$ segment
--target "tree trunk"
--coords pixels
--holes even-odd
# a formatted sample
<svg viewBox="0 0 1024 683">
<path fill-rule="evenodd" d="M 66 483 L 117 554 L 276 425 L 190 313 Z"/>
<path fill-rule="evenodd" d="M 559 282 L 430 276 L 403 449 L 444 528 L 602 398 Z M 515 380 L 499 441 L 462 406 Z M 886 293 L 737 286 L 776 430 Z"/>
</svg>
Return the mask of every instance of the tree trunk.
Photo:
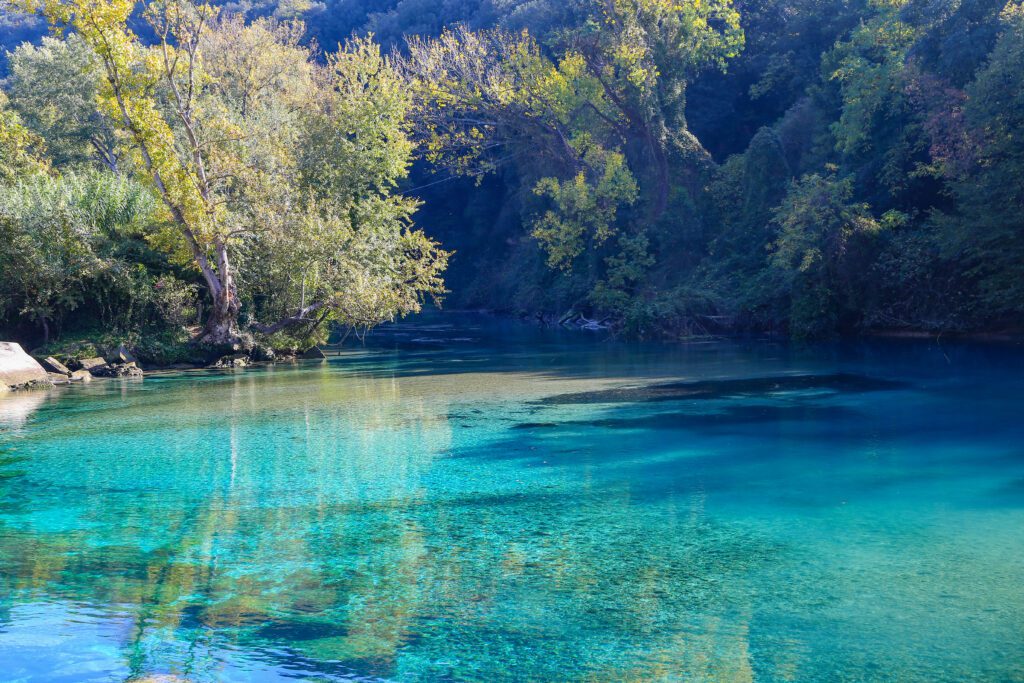
<svg viewBox="0 0 1024 683">
<path fill-rule="evenodd" d="M 234 317 L 223 315 L 220 306 L 214 306 L 201 334 L 196 341 L 205 344 L 231 346 L 237 345 L 241 340 Z"/>
<path fill-rule="evenodd" d="M 227 246 L 224 242 L 217 242 L 215 248 L 217 263 L 217 277 L 207 282 L 211 285 L 212 306 L 203 331 L 197 340 L 202 343 L 221 345 L 237 345 L 241 340 L 237 324 L 241 306 L 237 292 L 237 287 L 231 271 Z"/>
<path fill-rule="evenodd" d="M 233 302 L 227 301 L 222 297 L 220 301 L 215 300 L 202 332 L 197 341 L 206 344 L 235 346 L 241 342 L 242 338 L 237 325 L 238 310 L 237 299 Z"/>
</svg>

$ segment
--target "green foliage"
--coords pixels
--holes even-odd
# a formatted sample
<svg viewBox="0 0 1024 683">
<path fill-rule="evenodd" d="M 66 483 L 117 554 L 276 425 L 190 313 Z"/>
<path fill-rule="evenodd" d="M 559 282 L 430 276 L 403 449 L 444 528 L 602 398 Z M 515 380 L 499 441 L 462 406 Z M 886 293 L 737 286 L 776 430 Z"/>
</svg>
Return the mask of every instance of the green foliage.
<svg viewBox="0 0 1024 683">
<path fill-rule="evenodd" d="M 553 207 L 536 220 L 532 233 L 547 252 L 549 266 L 556 268 L 569 269 L 576 258 L 588 247 L 600 246 L 616 232 L 615 220 L 620 206 L 632 204 L 637 196 L 636 182 L 627 168 L 623 154 L 592 148 L 582 154 L 586 170 L 580 170 L 575 177 L 563 182 L 554 177 L 542 178 L 533 189 L 536 194 L 550 199 Z"/>
<path fill-rule="evenodd" d="M 871 215 L 866 204 L 851 203 L 853 188 L 850 179 L 839 180 L 814 174 L 804 177 L 793 183 L 779 208 L 774 211 L 773 222 L 779 233 L 772 247 L 770 264 L 779 277 L 779 284 L 790 292 L 792 306 L 789 318 L 790 331 L 797 337 L 823 336 L 837 332 L 841 314 L 856 307 L 851 305 L 857 292 L 857 282 L 867 246 L 867 240 L 881 230 L 881 225 Z"/>
<path fill-rule="evenodd" d="M 103 83 L 102 67 L 96 55 L 76 33 L 63 40 L 46 36 L 40 45 L 23 44 L 10 54 L 8 86 L 13 103 L 30 129 L 45 141 L 48 154 L 56 166 L 84 165 L 94 161 L 113 170 L 117 170 L 118 162 L 112 122 L 97 111 L 96 100 Z"/>
<path fill-rule="evenodd" d="M 46 326 L 80 305 L 87 291 L 87 284 L 98 277 L 105 265 L 95 254 L 92 244 L 96 238 L 96 227 L 87 220 L 55 181 L 43 174 L 10 188 L 4 188 L 0 198 L 0 272 L 4 272 L 1 305 L 7 314 L 16 314 Z"/>
<path fill-rule="evenodd" d="M 970 276 L 978 280 L 980 305 L 991 315 L 1014 316 L 1024 313 L 1024 280 L 1021 276 L 1021 267 L 1024 262 L 1024 5 L 1009 3 L 1002 15 L 1003 30 L 989 60 L 969 87 L 963 113 L 966 124 L 976 145 L 972 150 L 972 160 L 953 181 L 953 190 L 957 199 L 957 210 L 951 215 L 939 217 L 938 222 L 947 234 L 947 251 L 964 259 Z"/>
<path fill-rule="evenodd" d="M 838 150 L 847 155 L 852 155 L 870 146 L 876 119 L 887 114 L 892 107 L 898 106 L 904 90 L 904 63 L 909 49 L 914 43 L 916 31 L 899 18 L 899 2 L 881 3 L 879 14 L 857 28 L 849 40 L 839 44 L 826 60 L 826 70 L 831 72 L 829 77 L 840 84 L 842 96 L 842 109 L 839 119 L 832 127 Z"/>
<path fill-rule="evenodd" d="M 645 233 L 634 235 L 623 235 L 618 239 L 619 252 L 604 259 L 607 267 L 605 277 L 596 284 L 588 299 L 600 310 L 621 316 L 627 312 L 636 300 L 636 296 L 644 281 L 647 269 L 655 262 L 649 251 L 649 241 Z"/>
<path fill-rule="evenodd" d="M 68 33 L 22 46 L 8 40 L 10 69 L 0 91 L 0 186 L 14 204 L 3 209 L 6 231 L 27 250 L 6 256 L 27 272 L 3 279 L 8 321 L 99 319 L 127 329 L 191 326 L 203 312 L 209 337 L 258 332 L 287 347 L 323 339 L 330 324 L 360 329 L 419 310 L 424 299 L 442 295 L 449 253 L 413 225 L 414 215 L 460 254 L 452 261 L 457 303 L 525 312 L 579 310 L 637 336 L 699 334 L 732 329 L 787 329 L 799 336 L 827 335 L 867 327 L 965 330 L 1020 325 L 1024 319 L 1024 136 L 1024 9 L 1004 0 L 929 3 L 912 0 L 586 0 L 514 2 L 503 0 L 417 0 L 221 3 L 222 10 L 182 0 L 18 0 L 19 5 L 40 5 Z M 0 36 L 39 36 L 30 19 L 0 18 Z"/>
<path fill-rule="evenodd" d="M 15 181 L 20 177 L 45 171 L 48 165 L 42 156 L 45 146 L 43 140 L 28 129 L 18 113 L 10 108 L 7 95 L 0 90 L 0 183 L 9 183 Z"/>
<path fill-rule="evenodd" d="M 151 224 L 157 204 L 142 186 L 107 173 L 90 172 L 57 177 L 41 174 L 26 177 L 14 185 L 0 186 L 0 273 L 0 309 L 8 318 L 19 317 L 40 325 L 48 336 L 51 325 L 60 326 L 71 313 L 84 306 L 96 320 L 120 331 L 138 330 L 157 323 L 175 325 L 173 320 L 164 319 L 154 278 L 144 266 L 127 259 L 135 255 L 129 245 L 140 240 L 139 231 Z"/>
<path fill-rule="evenodd" d="M 202 279 L 209 300 L 201 341 L 220 344 L 240 341 L 239 317 L 244 309 L 252 330 L 268 335 L 294 325 L 312 332 L 332 322 L 364 328 L 419 310 L 423 296 L 441 297 L 447 253 L 411 224 L 417 201 L 393 193 L 409 167 L 412 144 L 408 136 L 409 92 L 392 63 L 370 39 L 354 39 L 320 65 L 302 41 L 305 29 L 300 22 L 259 19 L 251 22 L 187 0 L 152 0 L 141 11 L 157 41 L 147 45 L 129 27 L 135 3 L 124 0 L 44 0 L 43 9 L 52 23 L 69 25 L 76 32 L 64 41 L 49 39 L 41 48 L 23 47 L 13 56 L 13 92 L 43 136 L 53 140 L 62 170 L 83 163 L 86 138 L 99 151 L 116 138 L 118 147 L 100 160 L 150 188 L 161 204 L 143 231 L 149 244 L 167 255 L 166 269 L 187 269 Z M 81 86 L 68 100 L 48 87 L 55 73 Z M 62 119 L 53 112 L 62 106 L 75 115 Z M 12 122 L 21 149 L 30 146 Z"/>
</svg>

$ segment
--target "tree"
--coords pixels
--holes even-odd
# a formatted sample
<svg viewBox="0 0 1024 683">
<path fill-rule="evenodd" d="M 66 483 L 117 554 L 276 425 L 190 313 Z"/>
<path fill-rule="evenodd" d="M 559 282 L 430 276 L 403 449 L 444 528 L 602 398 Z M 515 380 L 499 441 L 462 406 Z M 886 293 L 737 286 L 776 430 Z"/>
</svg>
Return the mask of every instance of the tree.
<svg viewBox="0 0 1024 683">
<path fill-rule="evenodd" d="M 793 182 L 782 203 L 774 212 L 773 223 L 778 231 L 770 258 L 771 267 L 781 277 L 779 282 L 790 295 L 791 305 L 789 320 L 790 330 L 795 336 L 808 337 L 827 335 L 837 332 L 842 315 L 853 308 L 849 299 L 857 291 L 856 282 L 864 266 L 864 241 L 882 228 L 871 215 L 866 204 L 851 203 L 852 185 L 849 179 L 842 180 L 813 174 Z"/>
<path fill-rule="evenodd" d="M 668 206 L 673 183 L 672 170 L 687 171 L 687 167 L 700 166 L 710 160 L 705 149 L 689 129 L 686 120 L 686 90 L 693 78 L 705 68 L 724 68 L 728 60 L 738 55 L 745 41 L 739 14 L 729 0 L 576 0 L 570 4 L 576 23 L 556 34 L 564 50 L 581 55 L 586 71 L 598 82 L 608 102 L 612 105 L 618 128 L 626 139 L 625 149 L 632 167 L 642 178 L 650 218 L 659 219 Z"/>
<path fill-rule="evenodd" d="M 303 252 L 327 261 L 295 265 L 294 238 L 336 240 L 338 232 L 308 226 L 342 226 L 360 236 L 387 234 L 374 242 L 375 287 L 401 291 L 401 296 L 368 288 L 363 294 L 377 302 L 369 318 L 353 316 L 352 291 L 337 291 L 338 280 L 326 281 L 317 300 L 291 300 L 291 312 L 278 322 L 252 328 L 270 333 L 295 325 L 326 322 L 334 312 L 362 324 L 371 324 L 417 308 L 423 294 L 439 295 L 446 253 L 402 220 L 378 210 L 408 163 L 408 145 L 393 145 L 386 151 L 398 157 L 379 165 L 378 150 L 339 120 L 334 133 L 351 138 L 353 154 L 347 161 L 351 179 L 361 170 L 371 174 L 358 192 L 327 198 L 304 162 L 318 153 L 307 146 L 338 144 L 317 125 L 330 113 L 331 94 L 348 88 L 359 111 L 373 112 L 375 105 L 366 87 L 370 79 L 398 82 L 393 66 L 365 41 L 355 41 L 326 69 L 316 66 L 309 49 L 300 45 L 303 28 L 300 23 L 259 20 L 247 25 L 238 17 L 220 18 L 214 8 L 181 0 L 156 0 L 145 5 L 145 16 L 156 36 L 156 44 L 148 48 L 126 25 L 135 4 L 129 0 L 46 0 L 45 7 L 51 22 L 70 25 L 102 61 L 106 82 L 99 92 L 100 109 L 130 141 L 131 171 L 150 182 L 166 207 L 168 226 L 153 241 L 198 268 L 212 302 L 199 342 L 236 345 L 241 341 L 242 288 L 265 264 L 290 268 L 290 280 L 305 280 L 306 271 L 335 272 L 339 253 L 330 247 Z M 388 118 L 390 136 L 401 141 L 406 134 L 401 116 Z M 365 68 L 375 56 L 376 72 Z"/>
<path fill-rule="evenodd" d="M 606 3 L 595 0 L 575 0 L 567 5 L 562 25 L 551 29 L 547 41 L 556 57 L 549 58 L 527 31 L 519 35 L 500 31 L 473 32 L 462 26 L 445 32 L 436 40 L 413 39 L 410 43 L 410 69 L 426 83 L 425 109 L 430 113 L 431 153 L 435 158 L 447 144 L 460 159 L 480 152 L 485 140 L 534 129 L 537 118 L 545 121 L 567 156 L 572 159 L 572 127 L 590 132 L 591 142 L 624 149 L 634 172 L 650 182 L 642 183 L 652 217 L 658 218 L 667 206 L 671 189 L 670 156 L 675 155 L 684 162 L 707 158 L 702 146 L 686 128 L 685 95 L 688 82 L 705 67 L 722 67 L 741 50 L 744 38 L 738 15 L 728 0 L 674 2 L 667 0 L 622 0 Z M 459 111 L 492 111 L 488 103 L 505 109 L 502 120 L 462 118 Z"/>
<path fill-rule="evenodd" d="M 95 162 L 114 171 L 119 168 L 113 122 L 97 110 L 96 99 L 104 78 L 101 64 L 95 54 L 77 34 L 71 34 L 64 40 L 45 36 L 41 45 L 23 44 L 9 55 L 10 74 L 8 86 L 12 103 L 30 129 L 46 141 L 48 155 L 56 166 L 79 165 Z"/>
<path fill-rule="evenodd" d="M 9 107 L 9 101 L 5 93 L 0 90 L 0 184 L 12 182 L 24 175 L 46 170 L 48 163 L 42 156 L 45 145 L 42 139 L 27 128 L 18 113 Z"/>
<path fill-rule="evenodd" d="M 591 291 L 590 302 L 606 310 L 610 301 L 618 311 L 642 280 L 638 274 L 653 264 L 646 227 L 663 219 L 671 201 L 692 205 L 693 197 L 703 191 L 698 178 L 711 160 L 685 124 L 685 93 L 688 82 L 705 67 L 722 67 L 743 45 L 743 32 L 729 0 L 670 2 L 659 0 L 573 0 L 550 14 L 558 17 L 539 41 L 527 30 L 517 33 L 501 29 L 473 31 L 463 25 L 445 31 L 436 39 L 411 38 L 405 66 L 415 85 L 422 142 L 428 159 L 453 173 L 480 177 L 512 161 L 534 196 L 545 200 L 539 210 L 531 210 L 530 231 L 545 251 L 549 266 L 569 272 L 579 260 L 585 263 L 578 276 L 601 286 Z"/>
<path fill-rule="evenodd" d="M 987 63 L 967 89 L 963 113 L 964 124 L 969 132 L 966 138 L 974 142 L 969 163 L 962 162 L 952 185 L 958 208 L 954 211 L 937 216 L 938 224 L 946 231 L 948 251 L 965 261 L 968 275 L 979 282 L 982 310 L 990 315 L 1005 316 L 1024 313 L 1024 283 L 1021 278 L 1021 265 L 1024 261 L 1024 132 L 1024 5 L 1009 3 L 1002 15 L 1003 30 Z"/>
<path fill-rule="evenodd" d="M 474 32 L 460 26 L 435 40 L 411 39 L 405 68 L 414 82 L 423 145 L 428 159 L 455 173 L 479 177 L 498 168 L 505 156 L 529 157 L 529 165 L 548 165 L 555 174 L 535 178 L 532 192 L 550 200 L 550 208 L 535 219 L 532 232 L 546 250 L 551 267 L 567 269 L 588 246 L 600 246 L 617 231 L 616 218 L 620 208 L 632 204 L 637 196 L 636 182 L 613 138 L 609 142 L 607 126 L 617 125 L 598 81 L 586 72 L 579 54 L 567 54 L 557 63 L 547 58 L 529 34 L 513 34 L 498 30 Z"/>
</svg>

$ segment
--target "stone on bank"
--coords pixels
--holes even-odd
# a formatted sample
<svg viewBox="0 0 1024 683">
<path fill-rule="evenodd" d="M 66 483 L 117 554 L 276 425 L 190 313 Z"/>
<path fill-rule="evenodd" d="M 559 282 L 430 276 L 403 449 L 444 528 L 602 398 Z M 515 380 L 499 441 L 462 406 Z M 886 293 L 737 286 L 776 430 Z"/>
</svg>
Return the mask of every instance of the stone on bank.
<svg viewBox="0 0 1024 683">
<path fill-rule="evenodd" d="M 38 361 L 43 367 L 46 370 L 51 373 L 58 373 L 66 376 L 70 376 L 71 372 L 66 366 L 54 357 L 50 356 Z"/>
<path fill-rule="evenodd" d="M 25 352 L 19 344 L 12 342 L 0 342 L 0 383 L 5 389 L 26 388 L 37 386 L 48 386 L 52 384 L 47 372 L 39 363 Z"/>
</svg>

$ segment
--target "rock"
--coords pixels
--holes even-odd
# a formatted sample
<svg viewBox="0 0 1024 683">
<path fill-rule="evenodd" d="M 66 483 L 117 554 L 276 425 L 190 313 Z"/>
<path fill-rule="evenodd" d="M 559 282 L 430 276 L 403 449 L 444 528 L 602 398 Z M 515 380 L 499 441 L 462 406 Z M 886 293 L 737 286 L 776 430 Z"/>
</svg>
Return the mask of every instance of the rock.
<svg viewBox="0 0 1024 683">
<path fill-rule="evenodd" d="M 82 369 L 73 371 L 70 376 L 70 381 L 75 382 L 80 381 L 84 383 L 91 382 L 93 378 L 92 374 L 87 370 Z"/>
<path fill-rule="evenodd" d="M 108 367 L 108 363 L 104 358 L 98 357 L 82 359 L 79 362 L 80 369 L 89 370 L 92 374 L 97 375 L 106 368 Z"/>
<path fill-rule="evenodd" d="M 34 380 L 9 387 L 11 389 L 17 390 L 40 389 L 47 389 L 52 387 L 53 383 L 49 377 L 42 379 Z"/>
<path fill-rule="evenodd" d="M 0 383 L 11 388 L 26 388 L 32 386 L 47 386 L 51 383 L 46 371 L 39 363 L 25 352 L 19 344 L 12 342 L 0 342 Z"/>
<path fill-rule="evenodd" d="M 58 373 L 67 376 L 71 374 L 71 371 L 62 363 L 53 357 L 51 356 L 39 361 L 39 362 L 46 371 L 50 373 Z"/>
<path fill-rule="evenodd" d="M 215 368 L 227 368 L 234 367 L 238 368 L 247 366 L 249 363 L 249 357 L 245 354 L 232 354 L 220 358 L 208 367 Z"/>
<path fill-rule="evenodd" d="M 63 373 L 48 372 L 47 374 L 51 382 L 56 385 L 59 384 L 66 384 L 70 382 L 68 375 L 62 374 Z"/>
<path fill-rule="evenodd" d="M 121 363 L 135 363 L 137 359 L 133 355 L 125 346 L 123 343 L 118 348 L 114 355 L 117 361 Z"/>
<path fill-rule="evenodd" d="M 325 359 L 326 357 L 322 350 L 318 347 L 314 346 L 303 353 L 301 356 L 304 359 Z"/>
<path fill-rule="evenodd" d="M 258 362 L 265 362 L 274 361 L 276 356 L 275 352 L 271 347 L 258 344 L 252 348 L 249 354 L 250 360 Z"/>
<path fill-rule="evenodd" d="M 124 363 L 113 366 L 112 367 L 116 377 L 127 377 L 140 378 L 144 376 L 143 370 L 134 362 L 129 363 Z"/>
<path fill-rule="evenodd" d="M 92 370 L 93 376 L 108 377 L 140 377 L 144 376 L 142 369 L 138 367 L 135 362 L 129 362 L 127 363 L 115 363 L 99 367 Z"/>
</svg>

